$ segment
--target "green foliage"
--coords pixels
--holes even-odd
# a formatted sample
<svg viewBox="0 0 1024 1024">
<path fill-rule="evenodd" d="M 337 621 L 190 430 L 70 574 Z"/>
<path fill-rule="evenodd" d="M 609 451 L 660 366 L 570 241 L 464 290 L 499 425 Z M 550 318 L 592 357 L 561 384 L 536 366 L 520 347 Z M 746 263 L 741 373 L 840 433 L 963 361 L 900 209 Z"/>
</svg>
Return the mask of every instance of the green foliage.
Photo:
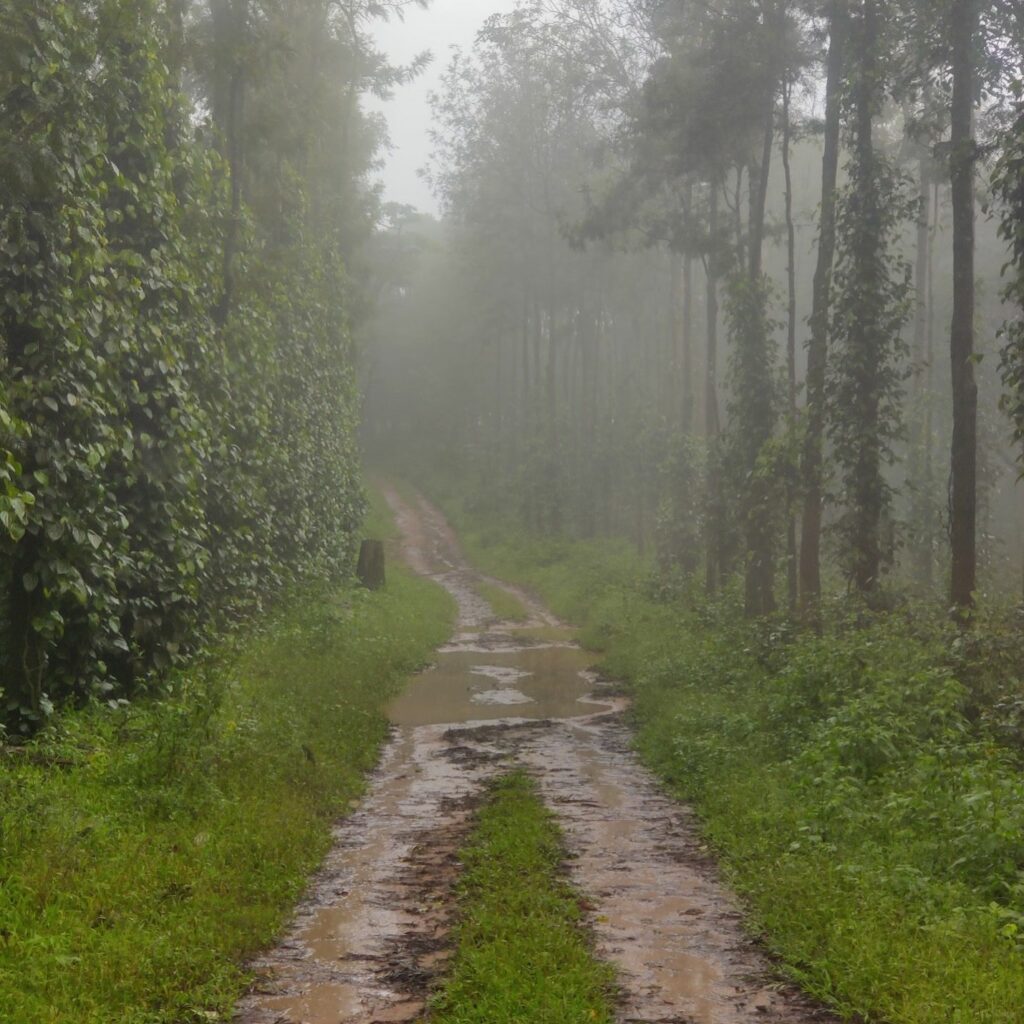
<svg viewBox="0 0 1024 1024">
<path fill-rule="evenodd" d="M 21 1024 L 167 1024 L 228 1018 L 247 980 L 242 963 L 276 937 L 307 878 L 329 846 L 331 822 L 357 798 L 388 730 L 382 707 L 404 677 L 448 634 L 453 612 L 450 599 L 432 584 L 392 570 L 387 591 L 321 589 L 297 595 L 288 612 L 241 633 L 203 664 L 179 675 L 167 697 L 124 706 L 115 714 L 96 708 L 59 715 L 30 745 L 0 761 L 0 1018 Z"/>
<path fill-rule="evenodd" d="M 469 499 L 449 495 L 434 495 L 444 503 L 446 515 L 457 529 L 460 541 L 472 562 L 483 570 L 499 578 L 513 581 L 543 595 L 546 603 L 560 616 L 569 621 L 587 624 L 582 637 L 588 647 L 604 650 L 610 636 L 620 629 L 625 608 L 639 576 L 650 572 L 651 568 L 630 542 L 607 540 L 574 541 L 567 538 L 551 538 L 526 532 L 512 516 L 501 520 L 484 513 Z"/>
<path fill-rule="evenodd" d="M 0 273 L 7 396 L 12 409 L 28 426 L 15 448 L 21 489 L 33 495 L 31 510 L 8 549 L 11 627 L 7 635 L 8 720 L 37 720 L 53 696 L 110 694 L 130 652 L 149 663 L 158 647 L 164 657 L 194 616 L 203 534 L 195 473 L 204 439 L 194 396 L 188 394 L 186 341 L 193 326 L 183 314 L 196 289 L 179 229 L 179 204 L 169 182 L 175 165 L 162 134 L 178 112 L 169 109 L 153 26 L 155 6 L 106 3 L 82 11 L 78 5 L 9 3 L 0 8 L 2 31 L 17 58 L 4 64 L 1 176 L 7 183 L 0 206 L 5 244 Z M 157 627 L 150 614 L 153 591 L 167 600 Z M 161 589 L 159 572 L 173 576 L 173 588 Z M 159 533 L 144 517 L 160 519 Z M 103 39 L 104 60 L 94 64 Z"/>
<path fill-rule="evenodd" d="M 430 1019 L 445 1024 L 513 1024 L 524 1020 L 536 1024 L 583 1024 L 614 1021 L 611 967 L 596 960 L 581 925 L 580 897 L 563 877 L 564 849 L 560 832 L 529 777 L 517 771 L 497 781 L 477 817 L 476 826 L 467 846 L 459 854 L 465 871 L 459 885 L 460 919 L 455 931 L 456 949 L 450 975 L 431 1010 Z"/>
<path fill-rule="evenodd" d="M 633 678 L 642 752 L 684 797 L 695 801 L 735 883 L 751 902 L 757 924 L 800 982 L 848 1012 L 891 1021 L 1009 1020 L 1021 998 L 1021 954 L 1015 924 L 1021 915 L 1021 781 L 1017 759 L 966 716 L 972 695 L 953 675 L 952 632 L 945 624 L 881 619 L 869 624 L 832 620 L 821 638 L 734 626 L 725 610 L 711 619 L 664 609 L 634 623 L 612 656 L 612 666 Z"/>
<path fill-rule="evenodd" d="M 651 447 L 665 452 L 660 468 L 658 484 L 659 499 L 655 519 L 655 542 L 659 564 L 666 573 L 685 579 L 697 570 L 702 558 L 702 543 L 706 528 L 706 503 L 703 496 L 707 470 L 705 445 L 691 438 L 677 435 L 667 424 L 662 444 Z"/>
<path fill-rule="evenodd" d="M 535 587 L 555 611 L 579 623 L 585 643 L 605 651 L 604 670 L 630 682 L 640 754 L 679 796 L 694 803 L 730 880 L 746 899 L 752 922 L 795 979 L 848 1015 L 903 1024 L 945 1024 L 952 1020 L 1000 1024 L 1015 1019 L 1024 996 L 1024 886 L 1024 784 L 1020 770 L 1024 741 L 1024 650 L 1018 618 L 982 610 L 974 635 L 964 635 L 935 613 L 908 608 L 903 615 L 877 615 L 843 601 L 823 607 L 823 634 L 798 632 L 781 620 L 743 621 L 739 595 L 729 592 L 717 603 L 671 601 L 643 586 L 643 564 L 605 542 L 552 545 L 524 535 L 513 539 L 472 517 L 465 550 L 487 570 Z"/>
<path fill-rule="evenodd" d="M 253 176 L 254 205 L 234 224 L 229 170 L 203 140 L 208 133 L 168 70 L 173 44 L 158 0 L 103 0 L 98 4 L 5 0 L 0 1 L 0 194 L 0 558 L 0 661 L 4 693 L 0 722 L 26 733 L 38 727 L 57 703 L 129 699 L 196 649 L 223 620 L 250 611 L 293 584 L 342 579 L 349 567 L 364 502 L 357 478 L 355 357 L 347 323 L 348 294 L 338 235 L 351 215 L 361 165 L 355 156 L 302 175 L 286 160 L 303 158 L 296 139 L 315 136 L 323 103 L 289 114 L 290 136 L 263 131 L 261 160 L 274 162 L 275 173 Z M 302 48 L 295 38 L 293 59 L 249 72 L 267 118 L 269 94 L 297 78 Z M 222 329 L 216 322 L 230 235 L 235 299 Z M 322 98 L 326 86 L 316 78 L 307 88 Z"/>
<path fill-rule="evenodd" d="M 905 344 L 900 334 L 910 312 L 911 266 L 898 248 L 899 233 L 915 212 L 906 179 L 884 158 L 874 153 L 866 160 L 855 152 L 848 169 L 851 182 L 838 196 L 836 217 L 837 247 L 830 326 L 831 351 L 827 387 L 827 429 L 839 475 L 837 532 L 843 571 L 863 594 L 876 591 L 895 554 L 891 515 L 893 495 L 884 471 L 895 461 L 894 444 L 902 435 L 903 383 L 908 374 Z"/>
<path fill-rule="evenodd" d="M 1006 143 L 999 160 L 993 182 L 994 190 L 1001 203 L 1000 237 L 1009 245 L 1009 260 L 1005 269 L 1008 275 L 1004 291 L 1005 297 L 1018 311 L 1003 327 L 1002 378 L 1006 391 L 1002 406 L 1012 419 L 1016 439 L 1019 445 L 1024 442 L 1024 97 L 1024 89 L 1018 81 L 1016 115 L 1006 136 Z"/>
<path fill-rule="evenodd" d="M 746 558 L 746 607 L 749 614 L 763 614 L 773 611 L 774 554 L 780 520 L 779 485 L 769 475 L 758 471 L 760 461 L 775 432 L 780 406 L 780 391 L 775 349 L 770 340 L 776 325 L 770 316 L 771 286 L 766 278 L 751 279 L 747 274 L 735 273 L 729 281 L 727 315 L 733 348 L 730 370 L 731 398 L 725 457 L 726 474 L 739 509 L 738 515 L 745 540 Z"/>
</svg>

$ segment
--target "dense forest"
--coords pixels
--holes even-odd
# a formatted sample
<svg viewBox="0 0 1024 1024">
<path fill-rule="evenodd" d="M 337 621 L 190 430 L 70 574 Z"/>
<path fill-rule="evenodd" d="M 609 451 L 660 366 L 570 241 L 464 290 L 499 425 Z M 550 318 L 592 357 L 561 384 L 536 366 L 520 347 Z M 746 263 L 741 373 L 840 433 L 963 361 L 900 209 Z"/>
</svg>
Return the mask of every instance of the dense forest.
<svg viewBox="0 0 1024 1024">
<path fill-rule="evenodd" d="M 436 155 L 429 173 L 446 210 L 441 222 L 399 209 L 379 242 L 402 253 L 375 328 L 380 337 L 370 390 L 372 445 L 411 452 L 432 468 L 472 477 L 474 494 L 541 531 L 630 536 L 676 579 L 700 577 L 708 593 L 742 577 L 748 614 L 787 609 L 812 616 L 823 590 L 847 590 L 881 608 L 909 591 L 966 610 L 980 594 L 1020 594 L 1023 553 L 1018 469 L 1020 358 L 1020 12 L 1013 3 L 789 3 L 659 4 L 537 0 L 488 21 L 472 51 L 455 57 L 435 101 Z"/>
</svg>

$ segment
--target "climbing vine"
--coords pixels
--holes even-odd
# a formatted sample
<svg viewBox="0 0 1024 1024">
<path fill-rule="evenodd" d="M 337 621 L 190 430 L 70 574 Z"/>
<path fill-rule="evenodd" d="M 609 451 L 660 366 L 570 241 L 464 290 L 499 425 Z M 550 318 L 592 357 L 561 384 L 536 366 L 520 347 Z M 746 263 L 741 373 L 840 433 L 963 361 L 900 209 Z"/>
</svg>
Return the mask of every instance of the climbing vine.
<svg viewBox="0 0 1024 1024">
<path fill-rule="evenodd" d="M 897 247 L 899 232 L 915 211 L 907 183 L 883 156 L 874 153 L 868 161 L 855 154 L 848 168 L 850 183 L 840 194 L 837 205 L 837 248 L 830 336 L 832 351 L 827 387 L 829 436 L 837 469 L 837 487 L 833 497 L 838 507 L 835 527 L 842 566 L 849 580 L 864 594 L 875 592 L 894 556 L 894 536 L 891 528 L 892 489 L 885 470 L 895 461 L 894 444 L 901 435 L 903 383 L 907 375 L 906 348 L 901 332 L 910 312 L 911 266 Z"/>
<path fill-rule="evenodd" d="M 1015 309 L 1015 314 L 1005 324 L 1002 334 L 1003 343 L 1001 369 L 1006 392 L 1002 402 L 1014 425 L 1015 437 L 1019 445 L 1024 443 L 1024 86 L 1018 85 L 1017 109 L 994 177 L 994 190 L 1002 205 L 999 233 L 1009 246 L 1010 256 L 1006 269 L 1005 297 Z"/>
<path fill-rule="evenodd" d="M 223 292 L 225 225 L 231 221 L 230 180 L 209 126 L 197 121 L 195 100 L 182 94 L 167 58 L 170 35 L 158 0 L 104 0 L 90 5 L 54 0 L 5 0 L 0 5 L 0 466 L 0 669 L 1 721 L 9 729 L 32 731 L 60 702 L 129 699 L 196 648 L 224 617 L 244 613 L 295 582 L 347 572 L 362 507 L 355 446 L 356 390 L 337 219 L 272 245 L 268 225 L 246 208 L 234 271 L 238 294 L 224 324 L 213 313 Z M 303 209 L 317 185 L 294 174 L 276 183 L 278 198 Z"/>
</svg>

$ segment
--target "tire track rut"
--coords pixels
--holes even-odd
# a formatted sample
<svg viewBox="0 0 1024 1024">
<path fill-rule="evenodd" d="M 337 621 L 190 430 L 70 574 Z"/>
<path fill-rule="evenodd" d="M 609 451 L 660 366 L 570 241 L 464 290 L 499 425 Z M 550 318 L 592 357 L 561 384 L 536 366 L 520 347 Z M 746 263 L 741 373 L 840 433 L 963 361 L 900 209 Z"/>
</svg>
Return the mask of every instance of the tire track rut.
<svg viewBox="0 0 1024 1024">
<path fill-rule="evenodd" d="M 530 769 L 566 835 L 569 875 L 585 896 L 598 954 L 617 966 L 621 991 L 618 1016 L 621 1024 L 808 1024 L 835 1020 L 792 988 L 777 981 L 768 958 L 744 932 L 739 907 L 721 883 L 689 810 L 668 798 L 631 751 L 624 700 L 587 670 L 588 659 L 554 617 L 523 591 L 508 587 L 529 609 L 530 621 L 520 628 L 498 622 L 473 588 L 482 577 L 469 568 L 443 515 L 421 498 L 408 502 L 389 487 L 385 491 L 400 529 L 404 559 L 415 571 L 432 577 L 448 589 L 459 605 L 457 633 L 390 709 L 395 727 L 362 804 L 335 827 L 333 849 L 313 881 L 283 942 L 251 964 L 258 978 L 237 1009 L 238 1024 L 378 1024 L 418 1020 L 448 958 L 458 851 L 471 827 L 472 812 L 488 780 L 518 763 Z"/>
</svg>

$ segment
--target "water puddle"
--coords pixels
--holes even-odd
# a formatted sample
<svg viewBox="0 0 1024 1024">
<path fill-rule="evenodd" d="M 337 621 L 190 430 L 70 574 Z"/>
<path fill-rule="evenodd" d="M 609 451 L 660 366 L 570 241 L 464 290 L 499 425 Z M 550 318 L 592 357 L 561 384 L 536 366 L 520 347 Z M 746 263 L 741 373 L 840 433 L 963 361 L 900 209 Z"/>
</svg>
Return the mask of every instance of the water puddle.
<svg viewBox="0 0 1024 1024">
<path fill-rule="evenodd" d="M 593 694 L 594 684 L 586 669 L 593 659 L 578 648 L 566 646 L 536 647 L 447 651 L 439 654 L 435 665 L 415 678 L 401 695 L 392 702 L 388 711 L 390 719 L 401 728 L 445 723 L 454 724 L 502 719 L 508 716 L 507 706 L 516 705 L 516 717 L 535 719 L 562 719 L 593 714 L 594 707 L 580 703 Z"/>
<path fill-rule="evenodd" d="M 418 1021 L 449 956 L 458 850 L 469 831 L 474 804 L 488 779 L 518 763 L 530 768 L 566 834 L 572 878 L 587 899 L 598 952 L 617 966 L 622 992 L 619 1021 L 667 1024 L 801 1024 L 828 1019 L 789 990 L 770 984 L 767 960 L 742 932 L 738 910 L 718 881 L 686 810 L 664 796 L 631 752 L 622 713 L 627 704 L 587 670 L 591 659 L 570 641 L 570 632 L 526 594 L 514 590 L 531 615 L 526 625 L 499 623 L 474 589 L 479 578 L 468 569 L 444 517 L 426 502 L 408 503 L 389 490 L 408 565 L 444 584 L 459 604 L 457 635 L 387 709 L 395 730 L 360 808 L 336 826 L 332 851 L 314 880 L 283 943 L 252 964 L 258 979 L 236 1012 L 238 1024 L 376 1024 Z"/>
</svg>

